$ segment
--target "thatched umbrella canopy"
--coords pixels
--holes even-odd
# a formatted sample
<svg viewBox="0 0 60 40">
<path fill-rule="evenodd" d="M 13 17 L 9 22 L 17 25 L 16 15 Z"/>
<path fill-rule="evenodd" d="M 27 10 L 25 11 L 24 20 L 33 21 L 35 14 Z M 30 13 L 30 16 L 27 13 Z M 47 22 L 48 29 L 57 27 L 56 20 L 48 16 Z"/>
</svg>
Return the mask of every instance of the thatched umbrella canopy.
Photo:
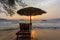
<svg viewBox="0 0 60 40">
<path fill-rule="evenodd" d="M 31 16 L 41 15 L 47 12 L 38 8 L 32 7 L 26 7 L 28 8 L 24 8 L 17 11 L 17 12 L 19 15 L 30 16 L 30 24 L 31 22 Z"/>
</svg>

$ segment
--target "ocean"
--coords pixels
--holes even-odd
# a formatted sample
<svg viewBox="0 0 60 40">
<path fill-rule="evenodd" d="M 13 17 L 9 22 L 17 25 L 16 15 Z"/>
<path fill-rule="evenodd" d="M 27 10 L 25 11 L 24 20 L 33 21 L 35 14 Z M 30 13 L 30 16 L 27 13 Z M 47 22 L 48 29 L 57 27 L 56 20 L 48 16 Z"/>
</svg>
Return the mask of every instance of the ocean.
<svg viewBox="0 0 60 40">
<path fill-rule="evenodd" d="M 41 27 L 44 28 L 52 28 L 53 27 L 60 28 L 60 22 L 41 22 L 37 21 L 35 22 L 36 21 L 32 22 L 32 27 L 37 28 Z M 6 22 L 8 21 L 1 21 L 0 24 L 0 30 L 5 29 L 12 29 L 20 27 L 19 26 L 20 20 L 19 22 L 15 21 L 17 22 L 10 21 Z M 25 22 L 27 22 L 26 20 Z M 23 22 L 22 21 L 22 23 L 23 23 Z"/>
</svg>

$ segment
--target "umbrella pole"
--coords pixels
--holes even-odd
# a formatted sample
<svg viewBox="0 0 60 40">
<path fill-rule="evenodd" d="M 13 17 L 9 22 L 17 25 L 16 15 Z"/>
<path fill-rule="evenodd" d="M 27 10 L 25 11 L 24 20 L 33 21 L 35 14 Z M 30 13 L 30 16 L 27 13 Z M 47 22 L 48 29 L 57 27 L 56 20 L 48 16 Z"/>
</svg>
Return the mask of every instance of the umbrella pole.
<svg viewBox="0 0 60 40">
<path fill-rule="evenodd" d="M 30 23 L 32 23 L 31 18 L 31 14 L 30 17 Z"/>
<path fill-rule="evenodd" d="M 32 29 L 32 25 L 31 14 L 30 17 L 30 29 Z"/>
</svg>

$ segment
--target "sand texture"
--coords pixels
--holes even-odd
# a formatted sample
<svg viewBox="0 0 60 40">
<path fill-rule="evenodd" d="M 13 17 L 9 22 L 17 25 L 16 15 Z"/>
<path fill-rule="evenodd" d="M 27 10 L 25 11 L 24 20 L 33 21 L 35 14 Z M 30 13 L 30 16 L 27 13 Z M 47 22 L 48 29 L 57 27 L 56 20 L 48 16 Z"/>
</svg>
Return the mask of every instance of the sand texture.
<svg viewBox="0 0 60 40">
<path fill-rule="evenodd" d="M 37 29 L 32 29 L 35 31 L 34 38 L 36 40 L 60 40 L 60 29 L 41 29 L 35 28 Z M 14 30 L 4 30 L 0 31 L 0 40 L 16 40 L 16 32 L 20 31 L 17 29 Z"/>
</svg>

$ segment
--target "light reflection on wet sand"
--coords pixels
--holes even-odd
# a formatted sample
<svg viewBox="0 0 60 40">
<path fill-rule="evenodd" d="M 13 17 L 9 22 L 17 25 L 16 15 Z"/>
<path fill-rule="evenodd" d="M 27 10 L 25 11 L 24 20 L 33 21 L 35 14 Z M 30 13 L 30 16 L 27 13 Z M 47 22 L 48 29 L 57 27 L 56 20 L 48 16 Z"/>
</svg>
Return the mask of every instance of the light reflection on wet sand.
<svg viewBox="0 0 60 40">
<path fill-rule="evenodd" d="M 60 40 L 60 29 L 35 29 L 36 34 L 35 32 L 35 38 L 39 40 Z"/>
<path fill-rule="evenodd" d="M 33 31 L 32 35 L 34 38 L 34 40 L 60 40 L 60 29 L 43 29 L 35 28 L 37 29 L 33 29 Z M 18 32 L 18 29 L 14 30 L 12 30 L 0 31 L 0 40 L 15 40 L 16 38 L 16 32 Z"/>
</svg>

